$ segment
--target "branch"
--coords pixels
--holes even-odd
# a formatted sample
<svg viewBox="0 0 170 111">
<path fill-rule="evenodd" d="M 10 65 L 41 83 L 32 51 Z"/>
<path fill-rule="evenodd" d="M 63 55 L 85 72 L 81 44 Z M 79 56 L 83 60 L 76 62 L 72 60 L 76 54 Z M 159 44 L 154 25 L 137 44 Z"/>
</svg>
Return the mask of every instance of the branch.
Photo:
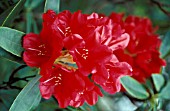
<svg viewBox="0 0 170 111">
<path fill-rule="evenodd" d="M 153 4 L 157 5 L 160 10 L 165 14 L 170 17 L 170 12 L 166 11 L 163 7 L 165 5 L 155 0 L 150 0 Z"/>
<path fill-rule="evenodd" d="M 15 86 L 12 85 L 12 84 L 21 80 L 24 81 L 28 82 L 28 79 L 31 78 L 35 77 L 37 75 L 27 76 L 23 78 L 14 77 L 15 74 L 20 70 L 26 67 L 26 65 L 22 65 L 20 66 L 11 73 L 10 77 L 8 82 L 2 81 L 4 82 L 0 85 L 0 89 L 8 89 L 8 88 L 21 90 L 22 88 Z"/>
<path fill-rule="evenodd" d="M 127 4 L 125 3 L 136 1 L 134 0 L 130 0 L 118 1 L 112 0 L 113 4 Z"/>
<path fill-rule="evenodd" d="M 22 80 L 28 82 L 28 79 L 31 78 L 35 77 L 37 75 L 33 75 L 31 76 L 27 76 L 23 78 L 14 78 L 15 80 L 11 83 L 18 82 L 16 81 Z"/>
</svg>

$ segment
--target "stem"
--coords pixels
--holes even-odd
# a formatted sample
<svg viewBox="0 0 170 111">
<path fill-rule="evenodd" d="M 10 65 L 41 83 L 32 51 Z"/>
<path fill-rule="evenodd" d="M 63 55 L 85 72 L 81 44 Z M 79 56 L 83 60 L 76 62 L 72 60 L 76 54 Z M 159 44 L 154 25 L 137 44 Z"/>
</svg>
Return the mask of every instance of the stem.
<svg viewBox="0 0 170 111">
<path fill-rule="evenodd" d="M 155 0 L 150 0 L 153 4 L 157 5 L 160 10 L 165 14 L 170 17 L 170 12 L 166 11 L 162 6 L 163 6 L 163 4 Z"/>
<path fill-rule="evenodd" d="M 11 88 L 12 89 L 16 89 L 21 90 L 22 88 L 15 86 L 11 85 L 21 80 L 24 81 L 28 82 L 28 80 L 27 79 L 35 77 L 36 75 L 29 76 L 22 78 L 14 77 L 15 74 L 20 70 L 26 67 L 26 65 L 22 65 L 20 66 L 12 72 L 9 78 L 9 81 L 8 82 L 2 81 L 4 82 L 0 85 L 0 89 L 7 89 Z"/>
</svg>

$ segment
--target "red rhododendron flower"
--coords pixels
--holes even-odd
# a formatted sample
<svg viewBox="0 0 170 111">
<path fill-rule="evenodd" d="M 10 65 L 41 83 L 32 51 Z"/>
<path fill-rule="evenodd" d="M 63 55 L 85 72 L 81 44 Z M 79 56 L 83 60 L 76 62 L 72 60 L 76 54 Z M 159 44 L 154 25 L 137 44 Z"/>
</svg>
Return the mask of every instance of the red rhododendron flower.
<svg viewBox="0 0 170 111">
<path fill-rule="evenodd" d="M 78 76 L 78 71 L 76 72 L 72 71 L 74 70 L 69 70 L 65 68 L 60 65 L 55 65 L 50 75 L 43 75 L 41 79 L 40 80 L 40 91 L 42 95 L 45 99 L 49 99 L 53 94 L 55 96 L 59 103 L 60 107 L 65 107 L 69 105 L 72 106 L 77 107 L 81 105 L 86 101 L 90 104 L 92 105 L 96 103 L 98 94 L 101 96 L 102 96 L 102 94 L 97 86 L 96 86 L 87 78 L 83 76 L 79 75 Z"/>
<path fill-rule="evenodd" d="M 60 53 L 60 52 L 62 44 L 60 44 L 61 42 L 55 38 L 54 39 L 49 36 L 51 35 L 49 35 L 46 37 L 52 40 L 49 40 L 49 41 L 43 38 L 43 36 L 46 36 L 45 34 L 43 35 L 44 32 L 43 32 L 39 35 L 31 33 L 26 35 L 24 38 L 23 42 L 24 46 L 22 47 L 24 47 L 26 51 L 24 53 L 24 60 L 27 64 L 28 65 L 34 67 L 40 67 L 47 62 L 52 61 L 50 60 L 55 60 L 58 55 L 59 57 Z M 60 43 L 56 45 L 55 44 L 51 42 L 53 41 L 57 41 Z M 58 47 L 53 47 L 56 46 Z"/>
<path fill-rule="evenodd" d="M 155 50 L 159 49 L 161 41 L 158 36 L 154 33 L 156 30 L 156 28 L 153 28 L 150 20 L 146 18 L 141 18 L 133 16 L 128 16 L 125 21 L 125 26 L 124 24 L 126 32 L 131 36 L 131 39 L 127 48 L 130 52 L 130 53 L 134 53 L 139 52 L 146 50 Z"/>
<path fill-rule="evenodd" d="M 126 49 L 124 50 L 119 50 L 115 51 L 116 56 L 117 56 L 120 61 L 125 61 L 131 65 L 133 70 L 133 77 L 138 80 L 138 81 L 143 82 L 147 79 L 146 78 L 150 77 L 152 73 L 159 73 L 161 68 L 161 66 L 165 65 L 165 61 L 160 58 L 159 49 L 161 42 L 161 41 L 158 36 L 154 33 L 156 30 L 156 28 L 153 28 L 152 25 L 151 21 L 147 18 L 142 18 L 134 16 L 128 16 L 125 20 L 123 25 L 122 26 L 124 27 L 126 34 L 127 32 L 130 36 L 130 40 L 128 45 Z M 122 19 L 123 16 L 120 14 L 113 13 L 110 17 L 111 18 L 117 23 L 122 23 L 123 20 Z M 115 19 L 114 17 L 115 15 Z"/>
<path fill-rule="evenodd" d="M 79 11 L 72 13 L 68 11 L 64 11 L 58 14 L 51 10 L 47 11 L 47 13 L 43 14 L 43 29 L 39 35 L 33 34 L 27 34 L 24 38 L 23 46 L 25 49 L 24 55 L 24 60 L 29 66 L 36 67 L 40 67 L 40 72 L 41 76 L 40 83 L 40 90 L 43 98 L 49 99 L 53 94 L 58 101 L 60 107 L 67 107 L 68 105 L 76 107 L 83 105 L 84 101 L 93 106 L 98 100 L 98 95 L 102 96 L 100 89 L 96 84 L 100 86 L 107 92 L 113 94 L 119 91 L 121 86 L 119 81 L 120 77 L 127 75 L 131 75 L 131 66 L 127 63 L 123 62 L 119 62 L 117 58 L 114 54 L 114 51 L 125 48 L 128 44 L 129 40 L 129 36 L 122 27 L 122 25 L 113 21 L 113 20 L 108 17 L 94 13 L 90 15 L 86 14 L 83 14 Z"/>
<path fill-rule="evenodd" d="M 43 24 L 43 28 L 40 34 L 39 35 L 37 34 L 31 33 L 24 36 L 23 41 L 23 46 L 25 50 L 23 56 L 23 58 L 27 65 L 31 66 L 32 67 L 40 67 L 45 64 L 49 62 L 49 63 L 53 63 L 56 58 L 60 55 L 60 52 L 63 46 L 62 42 L 62 38 L 59 32 L 55 30 L 55 28 L 51 25 L 54 21 L 54 16 L 55 16 L 53 11 L 49 10 L 46 14 L 43 15 L 43 20 L 44 20 Z"/>
<path fill-rule="evenodd" d="M 110 75 L 107 70 L 103 64 L 105 64 L 111 59 L 113 55 L 113 51 L 117 49 L 122 49 L 126 47 L 128 43 L 129 39 L 129 38 L 128 34 L 124 34 L 119 24 L 114 24 L 112 20 L 107 17 L 100 17 L 98 14 L 94 13 L 90 15 L 84 15 L 82 14 L 78 11 L 71 16 L 67 13 L 70 17 L 69 21 L 68 17 L 64 16 L 66 21 L 62 24 L 67 24 L 67 27 L 69 27 L 69 35 L 68 32 L 67 34 L 68 28 L 64 29 L 67 30 L 63 35 L 67 38 L 64 39 L 65 45 L 64 45 L 66 49 L 72 49 L 69 51 L 77 65 L 81 73 L 86 76 L 92 73 L 94 77 L 93 76 L 95 82 L 99 84 L 105 82 L 106 82 Z M 73 25 L 69 23 L 72 18 L 73 18 L 74 22 L 78 24 L 71 26 Z M 75 30 L 77 25 L 78 25 L 79 26 L 81 26 L 84 31 L 83 33 L 83 31 L 79 29 Z M 63 30 L 62 33 L 65 30 L 61 27 L 58 28 Z M 105 71 L 101 71 L 101 69 L 105 69 Z M 77 48 L 76 46 L 72 43 L 76 43 Z M 80 19 L 82 19 L 82 21 L 80 24 Z M 130 68 L 126 70 L 130 71 Z M 100 81 L 100 83 L 98 82 L 96 81 Z M 98 55 L 100 56 L 95 56 Z M 113 61 L 116 62 L 118 61 Z M 114 93 L 116 92 L 111 92 Z"/>
<path fill-rule="evenodd" d="M 92 74 L 92 78 L 97 84 L 101 85 L 106 82 L 108 81 L 109 77 L 113 75 L 117 75 L 118 76 L 115 80 L 119 78 L 121 74 L 122 75 L 126 75 L 128 74 L 130 75 L 131 68 L 130 67 L 128 64 L 125 64 L 126 73 L 120 73 L 120 75 L 116 73 L 112 73 L 114 72 L 113 70 L 111 74 L 107 71 L 110 69 L 106 68 L 106 64 L 112 59 L 113 60 L 112 62 L 114 63 L 119 62 L 113 54 L 113 51 L 118 49 L 122 49 L 126 47 L 129 40 L 129 38 L 128 34 L 124 34 L 123 31 L 119 25 L 117 24 L 113 24 L 113 21 L 106 17 L 102 18 L 99 18 L 98 14 L 94 13 L 93 14 L 88 16 L 87 24 L 87 30 L 90 30 L 84 35 L 83 33 L 82 36 L 83 38 L 85 43 L 84 47 L 82 46 L 78 48 L 75 48 L 75 50 L 70 52 L 73 56 L 74 60 L 75 60 L 80 71 L 80 72 L 86 76 L 90 73 Z M 114 93 L 117 91 L 119 91 L 119 89 L 117 89 L 108 93 Z M 116 84 L 119 85 L 120 87 L 120 84 Z M 114 59 L 111 58 L 115 57 L 114 58 Z M 101 19 L 101 23 L 100 21 Z M 90 25 L 89 23 L 90 21 Z"/>
</svg>

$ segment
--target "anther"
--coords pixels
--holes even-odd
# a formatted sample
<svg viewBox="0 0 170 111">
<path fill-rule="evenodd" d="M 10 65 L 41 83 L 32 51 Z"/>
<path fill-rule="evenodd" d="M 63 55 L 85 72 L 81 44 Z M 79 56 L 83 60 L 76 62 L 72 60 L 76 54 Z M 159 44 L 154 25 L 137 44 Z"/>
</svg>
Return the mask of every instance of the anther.
<svg viewBox="0 0 170 111">
<path fill-rule="evenodd" d="M 83 92 L 79 92 L 80 95 L 85 94 Z"/>
<path fill-rule="evenodd" d="M 56 77 L 60 80 L 62 80 L 61 77 Z"/>
<path fill-rule="evenodd" d="M 41 52 L 39 53 L 37 54 L 39 55 L 45 55 L 45 54 Z"/>
<path fill-rule="evenodd" d="M 43 44 L 37 47 L 41 47 L 40 48 L 42 47 L 45 48 L 45 45 Z"/>
<path fill-rule="evenodd" d="M 43 82 L 44 83 L 46 83 L 50 81 L 55 78 L 57 78 L 55 76 Z"/>
<path fill-rule="evenodd" d="M 59 82 L 59 80 L 58 80 L 54 82 Z"/>
<path fill-rule="evenodd" d="M 41 52 L 40 50 L 31 48 L 28 48 L 28 50 L 34 51 Z"/>
</svg>

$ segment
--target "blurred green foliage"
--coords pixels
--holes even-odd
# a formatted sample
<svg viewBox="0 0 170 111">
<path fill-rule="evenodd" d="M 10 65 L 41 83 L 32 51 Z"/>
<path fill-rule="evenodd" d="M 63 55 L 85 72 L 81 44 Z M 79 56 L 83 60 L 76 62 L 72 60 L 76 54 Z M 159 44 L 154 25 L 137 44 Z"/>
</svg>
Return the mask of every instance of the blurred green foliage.
<svg viewBox="0 0 170 111">
<path fill-rule="evenodd" d="M 169 33 L 170 29 L 170 0 L 60 0 L 60 2 L 57 0 L 51 0 L 55 2 L 51 3 L 52 7 L 57 9 L 58 6 L 60 7 L 60 11 L 67 10 L 74 12 L 80 10 L 84 13 L 90 13 L 94 12 L 101 13 L 108 15 L 112 12 L 124 13 L 125 16 L 130 15 L 135 15 L 150 18 L 154 26 L 158 26 L 160 28 L 157 32 L 163 40 L 163 44 L 159 50 L 164 54 L 163 56 L 167 63 L 167 66 L 163 68 L 162 73 L 165 80 L 164 86 L 159 86 L 157 82 L 153 81 L 157 78 L 150 79 L 146 84 L 145 87 L 149 89 L 150 95 L 150 99 L 141 101 L 132 97 L 132 96 L 126 93 L 118 93 L 114 95 L 110 95 L 105 92 L 105 97 L 99 99 L 98 103 L 94 106 L 90 106 L 86 104 L 79 108 L 74 108 L 70 107 L 63 109 L 58 108 L 57 101 L 53 98 L 46 100 L 42 99 L 40 105 L 34 110 L 37 111 L 83 111 L 135 111 L 145 111 L 152 110 L 156 111 L 162 109 L 160 110 L 170 111 L 170 95 L 168 91 L 170 91 L 170 44 L 170 37 Z M 32 32 L 39 33 L 42 27 L 42 15 L 45 9 L 50 7 L 44 7 L 47 0 L 22 0 L 22 4 L 16 7 L 21 0 L 0 0 L 0 25 L 8 26 L 8 27 L 19 30 L 26 33 Z M 23 78 L 36 75 L 39 72 L 34 68 L 24 67 L 16 72 L 17 68 L 22 66 L 21 64 L 10 61 L 7 58 L 11 60 L 16 60 L 16 57 L 2 49 L 0 52 L 0 87 L 0 111 L 8 111 L 10 107 L 20 90 L 25 86 L 30 78 L 27 78 L 28 80 L 23 80 L 13 83 L 12 86 L 8 85 L 4 86 L 1 85 L 10 81 L 11 75 L 14 74 L 11 78 Z M 6 21 L 9 23 L 4 23 L 4 21 L 9 14 L 11 19 Z M 157 86 L 160 91 L 160 95 L 161 96 L 157 97 L 158 91 L 156 91 Z M 18 10 L 12 15 L 10 14 L 13 9 Z M 21 58 L 17 58 L 17 60 L 22 62 Z M 59 5 L 55 4 L 60 3 Z"/>
</svg>

